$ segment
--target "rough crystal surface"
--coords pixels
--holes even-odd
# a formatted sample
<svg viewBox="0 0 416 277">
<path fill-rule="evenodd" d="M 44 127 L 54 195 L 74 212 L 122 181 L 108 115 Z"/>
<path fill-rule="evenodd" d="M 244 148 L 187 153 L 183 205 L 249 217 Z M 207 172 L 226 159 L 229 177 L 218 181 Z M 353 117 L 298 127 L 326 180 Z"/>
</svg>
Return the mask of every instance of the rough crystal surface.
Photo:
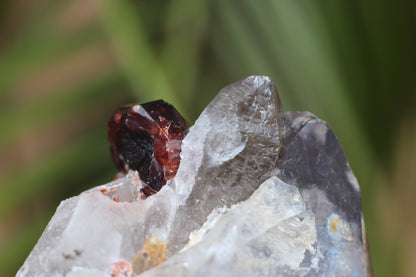
<svg viewBox="0 0 416 277">
<path fill-rule="evenodd" d="M 251 76 L 224 88 L 202 113 L 182 143 L 181 162 L 176 175 L 158 193 L 143 200 L 139 197 L 144 184 L 135 171 L 113 182 L 92 189 L 61 203 L 37 244 L 19 271 L 18 276 L 371 276 L 358 184 L 333 133 L 326 123 L 307 112 L 282 112 L 278 95 L 272 81 L 267 76 Z"/>
<path fill-rule="evenodd" d="M 138 172 L 142 180 L 151 187 L 146 187 L 142 190 L 145 196 L 153 194 L 166 184 L 166 181 L 174 177 L 178 169 L 180 160 L 181 144 L 189 125 L 176 110 L 173 106 L 161 100 L 141 104 L 119 108 L 110 118 L 108 126 L 110 145 L 113 160 L 117 167 L 123 175 L 130 170 L 134 170 Z"/>
</svg>

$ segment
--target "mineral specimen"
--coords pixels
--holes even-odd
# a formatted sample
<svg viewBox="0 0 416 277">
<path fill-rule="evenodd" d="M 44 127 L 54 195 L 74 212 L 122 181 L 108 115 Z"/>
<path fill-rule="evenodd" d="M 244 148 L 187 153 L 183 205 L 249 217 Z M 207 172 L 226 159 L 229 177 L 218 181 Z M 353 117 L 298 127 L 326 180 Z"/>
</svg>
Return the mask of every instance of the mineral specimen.
<svg viewBox="0 0 416 277">
<path fill-rule="evenodd" d="M 118 168 L 122 173 L 126 173 L 130 170 L 136 170 L 143 181 L 150 186 L 142 189 L 146 197 L 160 190 L 167 180 L 172 179 L 175 175 L 179 166 L 181 146 L 182 141 L 189 126 L 187 122 L 183 119 L 173 106 L 161 100 L 139 105 L 135 105 L 121 108 L 114 113 L 110 119 L 108 129 L 112 156 L 113 160 Z"/>
<path fill-rule="evenodd" d="M 359 187 L 335 136 L 326 123 L 307 112 L 282 112 L 278 95 L 272 81 L 267 76 L 250 76 L 223 89 L 201 114 L 181 144 L 181 161 L 175 177 L 169 179 L 159 192 L 143 200 L 139 196 L 148 181 L 127 162 L 129 151 L 123 151 L 122 158 L 130 170 L 125 176 L 105 185 L 94 188 L 61 203 L 34 249 L 18 272 L 18 276 L 258 276 L 371 276 L 364 224 L 360 204 Z"/>
</svg>

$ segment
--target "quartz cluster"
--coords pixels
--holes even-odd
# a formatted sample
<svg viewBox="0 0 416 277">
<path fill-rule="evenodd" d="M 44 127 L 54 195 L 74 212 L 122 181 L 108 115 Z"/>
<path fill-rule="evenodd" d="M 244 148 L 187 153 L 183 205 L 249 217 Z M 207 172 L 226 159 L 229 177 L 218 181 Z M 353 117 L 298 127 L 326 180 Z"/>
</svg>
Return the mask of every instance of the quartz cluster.
<svg viewBox="0 0 416 277">
<path fill-rule="evenodd" d="M 327 124 L 308 112 L 282 112 L 279 97 L 271 79 L 265 76 L 251 76 L 223 88 L 206 108 L 189 131 L 181 145 L 180 164 L 175 177 L 168 180 L 159 192 L 144 199 L 140 197 L 145 182 L 136 171 L 129 171 L 127 175 L 112 182 L 89 190 L 62 202 L 35 247 L 16 276 L 240 276 L 371 276 L 359 187 L 336 137 Z"/>
</svg>

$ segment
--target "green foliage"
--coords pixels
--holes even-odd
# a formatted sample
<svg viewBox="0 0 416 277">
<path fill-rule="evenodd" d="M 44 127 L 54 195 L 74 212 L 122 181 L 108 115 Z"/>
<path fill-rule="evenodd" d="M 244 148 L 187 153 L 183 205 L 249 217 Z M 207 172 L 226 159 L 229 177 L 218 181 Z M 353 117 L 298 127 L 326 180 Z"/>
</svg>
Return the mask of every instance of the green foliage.
<svg viewBox="0 0 416 277">
<path fill-rule="evenodd" d="M 415 50 L 414 6 L 403 1 L 391 6 L 384 1 L 371 4 L 358 1 L 266 1 L 231 0 L 199 1 L 81 1 L 68 2 L 41 0 L 36 4 L 19 5 L 20 1 L 3 1 L 0 8 L 3 19 L 0 23 L 0 222 L 0 276 L 13 275 L 31 250 L 59 202 L 88 188 L 111 180 L 116 171 L 111 164 L 106 135 L 106 122 L 112 111 L 122 104 L 163 99 L 171 103 L 192 123 L 204 107 L 224 85 L 253 74 L 267 74 L 275 81 L 285 110 L 308 110 L 327 121 L 337 134 L 361 186 L 375 276 L 397 275 L 401 259 L 387 260 L 379 234 L 375 196 L 380 188 L 376 185 L 377 172 L 389 170 L 393 144 L 396 127 L 406 111 L 414 109 L 415 92 L 414 73 Z"/>
</svg>

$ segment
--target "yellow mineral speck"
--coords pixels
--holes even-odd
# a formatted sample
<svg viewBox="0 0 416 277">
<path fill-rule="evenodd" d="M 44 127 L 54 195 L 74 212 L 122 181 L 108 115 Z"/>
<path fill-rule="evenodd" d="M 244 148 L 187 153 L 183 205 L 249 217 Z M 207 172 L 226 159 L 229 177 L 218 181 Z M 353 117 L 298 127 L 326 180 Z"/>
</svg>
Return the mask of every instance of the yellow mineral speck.
<svg viewBox="0 0 416 277">
<path fill-rule="evenodd" d="M 337 216 L 333 216 L 335 217 L 330 218 L 329 223 L 329 228 L 331 232 L 335 233 L 337 230 L 337 228 L 340 222 L 340 218 Z"/>
<path fill-rule="evenodd" d="M 132 264 L 134 273 L 138 274 L 150 269 L 162 263 L 166 260 L 168 252 L 168 245 L 165 241 L 161 240 L 154 236 L 150 236 L 146 241 L 141 250 L 138 251 L 133 260 Z"/>
<path fill-rule="evenodd" d="M 350 225 L 347 221 L 342 219 L 338 214 L 334 213 L 328 217 L 327 222 L 327 227 L 329 235 L 334 239 L 338 240 L 340 239 L 344 239 L 350 241 L 354 240 L 352 233 Z"/>
<path fill-rule="evenodd" d="M 311 117 L 309 117 L 303 118 L 299 117 L 301 118 L 297 118 L 294 120 L 294 124 L 295 123 L 297 124 L 303 122 L 301 123 L 306 123 L 315 118 Z"/>
<path fill-rule="evenodd" d="M 300 196 L 300 194 L 299 196 L 298 194 L 294 196 L 294 202 L 295 200 L 297 204 L 298 203 L 302 200 Z"/>
</svg>

